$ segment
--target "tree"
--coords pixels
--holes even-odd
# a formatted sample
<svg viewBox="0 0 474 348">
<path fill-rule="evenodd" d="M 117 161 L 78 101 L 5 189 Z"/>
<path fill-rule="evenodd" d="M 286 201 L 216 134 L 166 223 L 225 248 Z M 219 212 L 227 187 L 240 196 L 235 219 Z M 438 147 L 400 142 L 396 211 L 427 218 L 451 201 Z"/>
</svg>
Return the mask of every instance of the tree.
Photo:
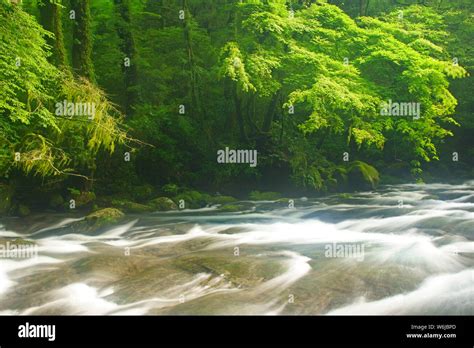
<svg viewBox="0 0 474 348">
<path fill-rule="evenodd" d="M 73 68 L 77 75 L 85 78 L 92 82 L 95 82 L 93 64 L 91 59 L 92 49 L 91 19 L 90 14 L 90 0 L 71 0 L 71 5 L 74 17 L 73 36 L 72 56 Z"/>
<path fill-rule="evenodd" d="M 125 93 L 126 93 L 124 102 L 123 102 L 126 115 L 130 117 L 133 113 L 133 106 L 137 101 L 137 93 L 136 89 L 137 81 L 136 50 L 134 37 L 132 31 L 130 0 L 114 0 L 115 7 L 118 15 L 117 26 L 117 32 L 121 41 L 120 48 L 123 54 L 123 60 L 122 70 L 124 75 Z"/>
<path fill-rule="evenodd" d="M 18 6 L 1 4 L 0 9 L 0 28 L 6 39 L 0 42 L 1 51 L 0 58 L 0 77 L 4 85 L 0 92 L 0 139 L 0 155 L 3 159 L 0 163 L 0 175 L 6 179 L 14 169 L 21 175 L 33 175 L 45 178 L 55 177 L 64 179 L 71 175 L 85 178 L 99 151 L 104 150 L 112 153 L 117 145 L 125 143 L 127 136 L 120 126 L 120 116 L 102 91 L 85 79 L 76 80 L 53 65 L 47 59 L 51 53 L 45 39 L 50 34 L 38 24 L 33 17 L 25 12 Z M 57 112 L 58 107 L 64 100 L 95 103 L 95 113 L 93 119 L 83 119 L 79 117 L 67 117 Z"/>
<path fill-rule="evenodd" d="M 53 53 L 50 59 L 54 64 L 62 69 L 67 69 L 68 66 L 66 49 L 64 43 L 64 38 L 62 26 L 62 17 L 61 10 L 62 6 L 59 1 L 49 0 L 43 0 L 43 2 L 39 4 L 41 23 L 45 29 L 53 33 L 55 37 L 48 36 L 47 39 L 48 44 L 53 48 Z"/>
</svg>

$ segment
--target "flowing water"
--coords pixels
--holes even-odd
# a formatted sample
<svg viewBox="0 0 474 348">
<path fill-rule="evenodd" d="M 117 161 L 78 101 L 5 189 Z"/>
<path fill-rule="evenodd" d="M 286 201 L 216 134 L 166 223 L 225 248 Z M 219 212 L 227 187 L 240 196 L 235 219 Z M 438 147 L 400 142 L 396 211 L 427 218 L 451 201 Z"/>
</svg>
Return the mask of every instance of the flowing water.
<svg viewBox="0 0 474 348">
<path fill-rule="evenodd" d="M 218 207 L 141 215 L 130 215 L 120 224 L 92 232 L 81 231 L 77 223 L 84 217 L 53 214 L 37 215 L 26 220 L 4 219 L 0 224 L 0 240 L 20 238 L 34 240 L 38 247 L 38 257 L 20 259 L 0 258 L 0 314 L 263 314 L 431 314 L 438 315 L 453 314 L 474 315 L 474 181 L 459 185 L 436 184 L 386 186 L 377 191 L 312 199 L 294 199 L 295 208 L 288 208 L 288 202 L 245 202 L 249 210 L 233 213 L 219 212 Z"/>
</svg>

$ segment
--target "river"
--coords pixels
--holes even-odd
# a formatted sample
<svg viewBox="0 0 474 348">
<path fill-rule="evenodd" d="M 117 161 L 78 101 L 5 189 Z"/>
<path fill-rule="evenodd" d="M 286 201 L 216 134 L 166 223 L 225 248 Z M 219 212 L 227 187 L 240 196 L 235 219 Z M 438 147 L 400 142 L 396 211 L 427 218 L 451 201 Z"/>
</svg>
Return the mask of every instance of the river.
<svg viewBox="0 0 474 348">
<path fill-rule="evenodd" d="M 474 315 L 474 181 L 458 185 L 438 184 L 385 186 L 376 191 L 311 199 L 302 198 L 294 199 L 294 208 L 288 208 L 288 202 L 277 201 L 245 202 L 248 210 L 232 213 L 219 212 L 218 207 L 127 216 L 126 220 L 117 225 L 86 233 L 76 227 L 82 216 L 59 214 L 37 214 L 27 219 L 7 218 L 0 220 L 0 240 L 22 238 L 36 241 L 38 256 L 22 259 L 0 258 L 0 314 L 40 315 L 47 314 L 107 314 L 131 315 L 154 314 L 164 315 L 185 314 L 252 314 L 297 315 L 393 314 Z"/>
</svg>

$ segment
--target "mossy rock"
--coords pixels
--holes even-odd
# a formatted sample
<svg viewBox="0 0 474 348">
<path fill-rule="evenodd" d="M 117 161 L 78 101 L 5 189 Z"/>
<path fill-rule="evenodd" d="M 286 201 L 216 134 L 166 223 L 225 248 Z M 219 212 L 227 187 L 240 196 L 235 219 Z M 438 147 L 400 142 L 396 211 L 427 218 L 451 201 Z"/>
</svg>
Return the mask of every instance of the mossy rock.
<svg viewBox="0 0 474 348">
<path fill-rule="evenodd" d="M 246 210 L 246 206 L 241 204 L 228 204 L 219 208 L 219 211 L 222 212 L 237 212 L 241 211 Z"/>
<path fill-rule="evenodd" d="M 355 161 L 350 163 L 348 173 L 348 178 L 351 188 L 358 190 L 370 190 L 376 188 L 380 180 L 378 171 L 372 166 L 364 162 L 360 161 Z"/>
<path fill-rule="evenodd" d="M 19 216 L 24 217 L 30 215 L 31 211 L 30 211 L 29 207 L 23 204 L 20 204 L 18 207 L 18 208 L 17 212 Z"/>
<path fill-rule="evenodd" d="M 124 217 L 124 213 L 120 210 L 115 208 L 105 208 L 96 211 L 88 215 L 85 219 L 88 225 L 92 227 L 99 227 L 115 223 L 122 219 Z"/>
<path fill-rule="evenodd" d="M 49 203 L 48 204 L 50 208 L 56 209 L 61 207 L 64 203 L 64 198 L 58 193 L 54 193 L 56 194 L 51 195 L 49 199 Z"/>
<path fill-rule="evenodd" d="M 123 211 L 130 213 L 142 213 L 154 211 L 154 209 L 152 206 L 138 203 L 126 200 L 121 200 L 115 199 L 111 201 L 111 203 L 112 207 L 119 208 Z"/>
<path fill-rule="evenodd" d="M 225 204 L 232 203 L 237 201 L 237 199 L 231 196 L 214 196 L 210 198 L 209 202 L 213 204 Z"/>
<path fill-rule="evenodd" d="M 184 201 L 185 207 L 188 208 L 194 209 L 206 207 L 207 205 L 211 204 L 211 196 L 207 194 L 196 191 L 186 191 L 174 197 L 173 201 L 179 204 L 181 200 Z"/>
<path fill-rule="evenodd" d="M 154 210 L 164 211 L 175 210 L 178 208 L 176 204 L 170 198 L 164 197 L 158 197 L 148 202 L 148 206 L 149 206 Z"/>
<path fill-rule="evenodd" d="M 0 215 L 5 215 L 9 213 L 12 206 L 12 200 L 14 192 L 14 190 L 11 186 L 0 184 Z"/>
<path fill-rule="evenodd" d="M 0 245 L 6 245 L 7 241 L 8 243 L 9 241 L 10 245 L 34 245 L 38 244 L 34 241 L 21 238 L 18 238 L 14 239 L 0 239 Z"/>
<path fill-rule="evenodd" d="M 78 194 L 74 194 L 72 195 L 72 199 L 74 199 L 76 208 L 82 207 L 92 203 L 96 198 L 95 193 L 93 192 L 88 191 L 86 192 L 81 192 Z"/>
<path fill-rule="evenodd" d="M 252 191 L 249 195 L 249 199 L 256 201 L 272 201 L 280 199 L 282 195 L 280 193 L 276 192 L 268 192 Z"/>
</svg>

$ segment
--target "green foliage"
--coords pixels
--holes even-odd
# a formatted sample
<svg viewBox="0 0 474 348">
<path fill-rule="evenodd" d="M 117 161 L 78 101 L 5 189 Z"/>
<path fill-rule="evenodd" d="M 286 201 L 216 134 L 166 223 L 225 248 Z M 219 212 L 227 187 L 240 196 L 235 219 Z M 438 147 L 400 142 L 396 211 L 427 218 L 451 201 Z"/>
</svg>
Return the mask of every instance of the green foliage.
<svg viewBox="0 0 474 348">
<path fill-rule="evenodd" d="M 162 191 L 168 194 L 172 195 L 176 195 L 178 193 L 179 189 L 179 187 L 175 184 L 167 184 L 162 187 Z"/>
<path fill-rule="evenodd" d="M 5 37 L 1 42 L 3 52 L 0 56 L 0 76 L 3 86 L 0 93 L 0 127 L 3 140 L 0 145 L 0 151 L 2 162 L 0 175 L 6 177 L 14 167 L 24 173 L 45 177 L 54 176 L 77 175 L 81 171 L 87 175 L 90 168 L 94 167 L 95 158 L 99 150 L 103 149 L 111 153 L 115 150 L 116 144 L 124 144 L 127 135 L 119 127 L 120 116 L 101 90 L 86 80 L 75 80 L 66 72 L 62 72 L 48 62 L 49 50 L 44 38 L 50 35 L 29 15 L 16 5 L 1 4 L 0 9 L 0 27 Z M 70 102 L 85 102 L 95 104 L 95 114 L 92 120 L 75 117 L 62 117 L 55 114 L 57 103 L 62 103 L 64 99 Z"/>
<path fill-rule="evenodd" d="M 66 186 L 96 185 L 97 190 L 110 194 L 122 193 L 140 202 L 152 197 L 155 186 L 176 200 L 184 199 L 188 208 L 232 202 L 231 198 L 210 197 L 197 191 L 181 191 L 179 187 L 198 187 L 211 191 L 241 192 L 250 187 L 271 190 L 273 176 L 285 176 L 278 184 L 290 184 L 308 191 L 328 191 L 349 185 L 375 187 L 381 174 L 400 162 L 412 178 L 421 179 L 427 163 L 446 158 L 446 153 L 472 148 L 472 73 L 474 65 L 471 42 L 473 33 L 472 2 L 461 0 L 446 2 L 405 0 L 403 5 L 392 0 L 369 1 L 365 7 L 346 1 L 298 1 L 272 0 L 218 1 L 190 0 L 185 2 L 144 0 L 140 1 L 96 0 L 64 2 L 56 17 L 74 7 L 83 17 L 74 23 L 62 17 L 62 26 L 54 26 L 40 1 L 26 0 L 23 8 L 3 0 L 0 6 L 0 85 L 0 174 L 4 180 L 14 175 L 31 176 L 67 181 Z M 258 150 L 258 166 L 218 164 L 215 151 L 226 147 Z M 65 101 L 76 103 L 95 103 L 95 114 L 92 119 L 55 115 L 56 103 Z M 382 103 L 389 101 L 421 104 L 420 117 L 388 116 L 381 113 Z M 129 135 L 149 145 L 131 149 Z M 80 78 L 71 76 L 66 62 L 70 60 Z M 131 152 L 131 161 L 125 165 L 122 156 L 125 151 Z M 253 191 L 253 198 L 273 197 Z M 125 57 L 131 58 L 131 67 L 124 66 Z M 345 162 L 342 155 L 347 152 L 352 162 Z M 184 5 L 185 19 L 177 15 Z"/>
</svg>

